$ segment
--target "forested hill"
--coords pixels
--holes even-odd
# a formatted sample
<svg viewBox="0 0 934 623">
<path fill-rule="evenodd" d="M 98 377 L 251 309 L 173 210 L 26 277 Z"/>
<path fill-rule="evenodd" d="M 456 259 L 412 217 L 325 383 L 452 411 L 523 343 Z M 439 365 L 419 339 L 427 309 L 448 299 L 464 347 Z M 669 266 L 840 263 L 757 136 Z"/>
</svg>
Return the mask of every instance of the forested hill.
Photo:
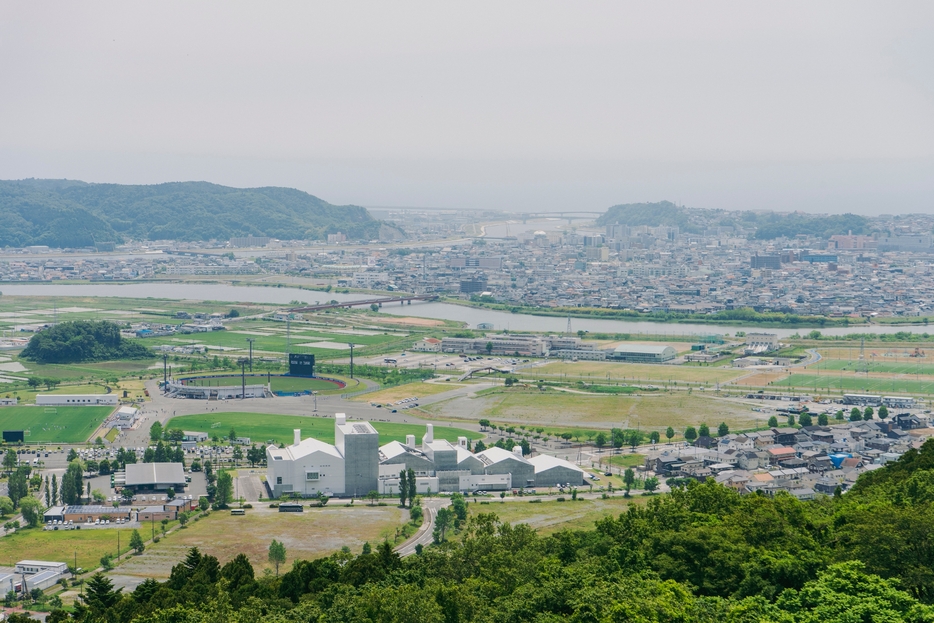
<svg viewBox="0 0 934 623">
<path fill-rule="evenodd" d="M 619 224 L 656 227 L 661 226 L 678 227 L 681 232 L 695 233 L 707 228 L 730 226 L 747 231 L 754 230 L 756 239 L 770 240 L 781 237 L 794 237 L 801 234 L 815 235 L 827 238 L 836 234 L 870 234 L 869 221 L 865 217 L 848 213 L 839 215 L 816 215 L 797 212 L 791 213 L 714 210 L 682 207 L 668 201 L 655 203 L 635 203 L 612 206 L 596 221 L 598 225 Z"/>
<path fill-rule="evenodd" d="M 361 206 L 335 206 L 300 190 L 276 187 L 239 189 L 203 182 L 184 182 L 153 185 L 89 184 L 80 181 L 32 180 L 0 181 L 0 246 L 48 245 L 55 247 L 86 247 L 102 242 L 117 242 L 129 239 L 194 241 L 215 239 L 222 240 L 240 236 L 267 236 L 285 240 L 326 238 L 328 233 L 344 232 L 350 238 L 376 239 L 382 226 Z"/>
</svg>

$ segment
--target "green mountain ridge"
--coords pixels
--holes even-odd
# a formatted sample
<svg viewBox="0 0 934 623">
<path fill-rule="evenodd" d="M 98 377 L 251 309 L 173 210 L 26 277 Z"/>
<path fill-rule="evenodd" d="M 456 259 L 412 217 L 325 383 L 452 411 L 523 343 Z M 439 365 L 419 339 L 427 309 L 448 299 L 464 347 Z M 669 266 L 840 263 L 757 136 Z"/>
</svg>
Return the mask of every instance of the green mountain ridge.
<svg viewBox="0 0 934 623">
<path fill-rule="evenodd" d="M 284 187 L 235 188 L 204 182 L 179 182 L 149 185 L 91 184 L 78 181 L 30 179 L 0 182 L 0 217 L 5 225 L 0 231 L 0 246 L 46 245 L 56 247 L 87 247 L 103 242 L 121 242 L 128 239 L 147 240 L 167 239 L 184 241 L 223 240 L 239 236 L 267 236 L 284 240 L 325 238 L 330 233 L 342 232 L 352 239 L 378 237 L 382 223 L 374 219 L 364 207 L 350 205 L 337 206 L 302 191 Z"/>
</svg>

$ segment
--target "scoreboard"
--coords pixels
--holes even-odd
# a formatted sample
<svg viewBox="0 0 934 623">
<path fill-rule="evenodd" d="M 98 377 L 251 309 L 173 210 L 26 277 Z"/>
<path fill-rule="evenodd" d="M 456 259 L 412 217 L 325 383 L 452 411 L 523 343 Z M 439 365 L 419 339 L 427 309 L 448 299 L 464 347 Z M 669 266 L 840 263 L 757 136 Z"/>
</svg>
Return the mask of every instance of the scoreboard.
<svg viewBox="0 0 934 623">
<path fill-rule="evenodd" d="M 289 375 L 301 377 L 314 377 L 315 356 L 312 354 L 289 354 Z"/>
</svg>

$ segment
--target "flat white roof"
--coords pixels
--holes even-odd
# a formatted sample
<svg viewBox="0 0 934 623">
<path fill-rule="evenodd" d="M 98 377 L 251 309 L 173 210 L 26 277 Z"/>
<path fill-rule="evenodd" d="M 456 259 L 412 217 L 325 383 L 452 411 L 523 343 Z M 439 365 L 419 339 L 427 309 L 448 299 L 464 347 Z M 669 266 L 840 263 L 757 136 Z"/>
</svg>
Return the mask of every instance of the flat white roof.
<svg viewBox="0 0 934 623">
<path fill-rule="evenodd" d="M 184 469 L 181 463 L 138 463 L 138 464 L 126 464 L 126 484 L 130 486 L 138 485 L 157 484 L 168 484 L 185 483 Z"/>
<path fill-rule="evenodd" d="M 298 444 L 279 448 L 272 446 L 268 448 L 269 455 L 275 459 L 284 460 L 296 460 L 300 458 L 316 452 L 323 452 L 338 458 L 343 458 L 341 454 L 334 445 L 326 443 L 314 438 L 309 437 L 303 440 Z"/>
<path fill-rule="evenodd" d="M 561 467 L 584 473 L 584 470 L 578 466 L 568 461 L 549 455 L 540 454 L 527 460 L 534 466 L 535 472 L 537 474 L 556 467 Z"/>
</svg>

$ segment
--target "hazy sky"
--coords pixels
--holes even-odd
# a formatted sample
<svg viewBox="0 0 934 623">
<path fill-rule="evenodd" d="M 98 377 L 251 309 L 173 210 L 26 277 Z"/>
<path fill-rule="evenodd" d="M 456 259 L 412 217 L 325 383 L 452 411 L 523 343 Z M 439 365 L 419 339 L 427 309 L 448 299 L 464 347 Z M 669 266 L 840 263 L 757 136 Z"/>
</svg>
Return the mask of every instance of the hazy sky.
<svg viewBox="0 0 934 623">
<path fill-rule="evenodd" d="M 934 2 L 917 2 L 512 2 L 462 2 L 7 2 L 0 12 L 0 178 L 50 177 L 126 183 L 203 180 L 236 186 L 277 185 L 298 187 L 332 202 L 379 206 L 475 207 L 526 210 L 601 209 L 616 203 L 666 199 L 698 207 L 875 212 L 934 211 Z"/>
</svg>

